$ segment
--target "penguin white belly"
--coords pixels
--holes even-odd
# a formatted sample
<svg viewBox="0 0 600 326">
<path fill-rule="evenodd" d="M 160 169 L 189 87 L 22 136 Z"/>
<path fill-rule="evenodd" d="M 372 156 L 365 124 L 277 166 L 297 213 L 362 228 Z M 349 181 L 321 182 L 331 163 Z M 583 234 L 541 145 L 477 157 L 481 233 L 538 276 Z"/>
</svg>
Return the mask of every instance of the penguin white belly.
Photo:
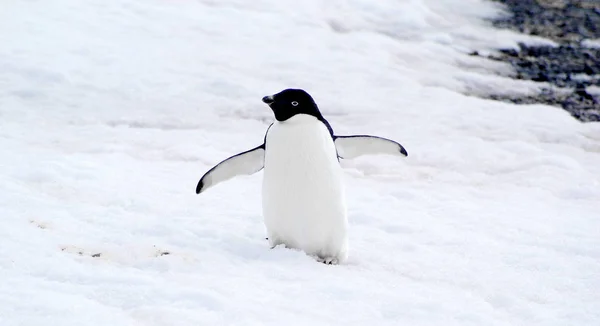
<svg viewBox="0 0 600 326">
<path fill-rule="evenodd" d="M 302 250 L 328 262 L 343 262 L 347 257 L 347 232 L 348 226 L 341 168 L 338 161 L 335 146 L 328 130 L 323 123 L 312 116 L 299 114 L 283 122 L 275 122 L 267 132 L 263 184 L 263 211 L 265 224 L 271 245 L 283 244 L 288 247 Z"/>
</svg>

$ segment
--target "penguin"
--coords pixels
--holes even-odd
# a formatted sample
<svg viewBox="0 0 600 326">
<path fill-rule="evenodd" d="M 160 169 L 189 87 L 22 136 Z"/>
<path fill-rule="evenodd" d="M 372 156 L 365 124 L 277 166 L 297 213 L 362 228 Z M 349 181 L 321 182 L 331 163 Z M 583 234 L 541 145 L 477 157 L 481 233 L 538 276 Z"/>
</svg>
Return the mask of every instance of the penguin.
<svg viewBox="0 0 600 326">
<path fill-rule="evenodd" d="M 385 154 L 408 156 L 406 149 L 398 142 L 382 137 L 367 135 L 335 135 L 329 122 L 324 118 L 312 96 L 302 89 L 286 89 L 276 94 L 265 96 L 261 99 L 273 112 L 275 120 L 266 130 L 263 144 L 225 159 L 205 173 L 197 184 L 195 193 L 199 194 L 220 183 L 239 175 L 251 175 L 264 169 L 262 189 L 262 206 L 264 223 L 271 249 L 280 245 L 303 251 L 320 262 L 328 264 L 341 264 L 348 258 L 348 220 L 340 159 L 350 159 L 369 154 Z"/>
</svg>

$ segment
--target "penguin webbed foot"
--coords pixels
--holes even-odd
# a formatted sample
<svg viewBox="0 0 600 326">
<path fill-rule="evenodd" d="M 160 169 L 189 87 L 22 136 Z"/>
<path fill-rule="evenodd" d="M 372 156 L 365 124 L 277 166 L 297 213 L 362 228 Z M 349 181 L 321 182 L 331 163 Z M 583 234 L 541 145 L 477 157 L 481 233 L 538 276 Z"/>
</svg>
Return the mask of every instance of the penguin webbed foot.
<svg viewBox="0 0 600 326">
<path fill-rule="evenodd" d="M 317 262 L 324 263 L 322 264 L 329 265 L 338 265 L 339 261 L 337 257 L 323 257 L 314 255 L 313 258 L 315 258 Z M 265 237 L 265 241 L 266 240 L 270 242 L 270 249 L 273 249 L 280 245 L 282 245 L 287 249 L 293 249 L 280 241 L 272 241 L 274 242 L 269 241 L 270 237 Z"/>
<path fill-rule="evenodd" d="M 335 257 L 316 257 L 316 260 L 321 263 L 328 265 L 337 265 L 339 262 L 337 258 Z"/>
</svg>

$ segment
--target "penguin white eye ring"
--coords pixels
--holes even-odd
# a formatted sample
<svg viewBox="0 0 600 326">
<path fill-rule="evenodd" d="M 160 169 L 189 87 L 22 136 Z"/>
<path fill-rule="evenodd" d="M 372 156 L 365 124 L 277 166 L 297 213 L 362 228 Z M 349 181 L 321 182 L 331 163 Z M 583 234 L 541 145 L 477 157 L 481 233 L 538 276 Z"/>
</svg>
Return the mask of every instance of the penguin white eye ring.
<svg viewBox="0 0 600 326">
<path fill-rule="evenodd" d="M 288 248 L 299 249 L 314 257 L 320 262 L 331 264 L 343 263 L 348 257 L 348 224 L 344 191 L 342 181 L 343 174 L 339 163 L 339 159 L 349 159 L 368 154 L 384 154 L 404 156 L 408 155 L 403 146 L 392 140 L 375 136 L 363 135 L 336 136 L 328 121 L 324 118 L 312 97 L 302 89 L 287 89 L 275 95 L 262 97 L 263 102 L 267 104 L 273 112 L 276 120 L 268 127 L 262 144 L 256 147 L 228 158 L 216 165 L 203 175 L 196 187 L 196 194 L 203 192 L 221 182 L 243 174 L 249 175 L 264 169 L 262 195 L 262 205 L 264 221 L 271 249 L 282 244 Z M 298 105 L 301 100 L 303 106 Z"/>
</svg>

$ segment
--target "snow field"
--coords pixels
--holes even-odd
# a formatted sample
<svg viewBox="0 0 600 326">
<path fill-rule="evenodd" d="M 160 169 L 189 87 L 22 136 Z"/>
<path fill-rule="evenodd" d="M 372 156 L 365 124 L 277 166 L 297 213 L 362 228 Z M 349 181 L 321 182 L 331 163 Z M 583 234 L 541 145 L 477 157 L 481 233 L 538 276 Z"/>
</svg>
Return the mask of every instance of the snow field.
<svg viewBox="0 0 600 326">
<path fill-rule="evenodd" d="M 285 1 L 56 1 L 5 2 L 0 9 L 0 214 L 0 325 L 269 325 L 273 324 L 314 325 L 596 325 L 600 320 L 600 220 L 600 126 L 580 123 L 559 109 L 541 105 L 519 106 L 479 99 L 470 95 L 498 89 L 508 92 L 529 92 L 539 85 L 511 80 L 509 67 L 465 55 L 472 50 L 487 51 L 521 42 L 548 42 L 488 28 L 482 20 L 500 11 L 487 1 L 307 1 L 300 3 Z M 312 94 L 337 134 L 370 133 L 398 140 L 410 152 L 407 159 L 380 156 L 343 161 L 350 222 L 350 259 L 344 266 L 324 266 L 296 250 L 268 249 L 262 222 L 260 202 L 261 174 L 234 179 L 197 196 L 193 191 L 200 175 L 222 159 L 260 144 L 272 116 L 260 98 L 288 87 L 302 87 Z"/>
</svg>

